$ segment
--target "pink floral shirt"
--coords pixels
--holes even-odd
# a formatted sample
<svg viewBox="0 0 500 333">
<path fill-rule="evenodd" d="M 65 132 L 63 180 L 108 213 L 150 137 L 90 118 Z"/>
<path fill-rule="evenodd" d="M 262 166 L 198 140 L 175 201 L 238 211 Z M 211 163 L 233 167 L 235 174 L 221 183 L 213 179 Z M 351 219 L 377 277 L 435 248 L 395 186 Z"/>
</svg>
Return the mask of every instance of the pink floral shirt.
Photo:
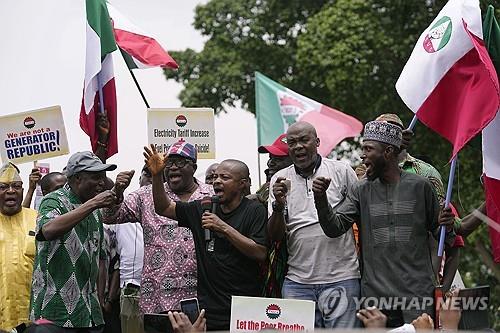
<svg viewBox="0 0 500 333">
<path fill-rule="evenodd" d="M 188 228 L 178 227 L 177 221 L 160 216 L 155 213 L 151 185 L 136 190 L 127 196 L 118 211 L 116 223 L 121 223 L 133 221 L 138 221 L 142 223 L 144 238 L 144 264 L 141 282 L 139 306 L 142 313 L 157 313 L 176 309 L 180 309 L 179 301 L 185 298 L 196 297 L 197 285 L 197 278 L 196 257 L 192 232 Z M 212 186 L 208 185 L 196 180 L 198 187 L 188 201 L 201 200 L 206 196 L 210 196 L 214 194 Z M 179 197 L 169 189 L 165 182 L 165 190 L 170 200 L 179 201 Z"/>
</svg>

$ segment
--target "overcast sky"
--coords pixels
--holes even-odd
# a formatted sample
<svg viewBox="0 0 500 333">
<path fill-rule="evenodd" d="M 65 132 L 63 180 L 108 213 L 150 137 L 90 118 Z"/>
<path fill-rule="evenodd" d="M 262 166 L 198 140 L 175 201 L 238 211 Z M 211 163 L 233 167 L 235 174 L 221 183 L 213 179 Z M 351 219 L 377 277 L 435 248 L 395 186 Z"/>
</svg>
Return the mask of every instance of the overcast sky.
<svg viewBox="0 0 500 333">
<path fill-rule="evenodd" d="M 0 116 L 53 105 L 61 105 L 63 112 L 71 153 L 90 149 L 89 139 L 79 127 L 78 120 L 83 86 L 85 54 L 85 1 L 49 0 L 38 1 L 18 0 L 6 0 L 0 6 L 0 25 L 4 32 L 0 57 L 0 95 L 2 103 Z M 112 4 L 140 28 L 154 37 L 168 50 L 182 50 L 188 47 L 197 50 L 202 50 L 204 39 L 192 26 L 195 5 L 204 1 L 185 0 L 181 1 L 153 0 L 110 0 Z M 114 52 L 115 78 L 117 89 L 119 128 L 119 153 L 111 158 L 109 162 L 118 164 L 118 170 L 140 170 L 143 163 L 142 148 L 147 142 L 146 125 L 146 108 L 119 53 Z M 241 159 L 250 166 L 255 191 L 258 182 L 257 165 L 257 141 L 255 116 L 243 110 L 233 110 L 216 118 L 216 137 L 217 161 L 229 158 Z M 180 107 L 180 102 L 177 97 L 181 89 L 181 85 L 165 79 L 160 68 L 134 71 L 151 107 Z M 66 164 L 68 156 L 43 160 L 50 163 L 52 171 L 61 170 Z M 201 174 L 214 160 L 199 160 L 197 174 Z M 23 179 L 27 179 L 32 163 L 20 164 Z M 131 189 L 138 188 L 138 176 L 132 182 Z M 109 175 L 114 178 L 116 171 Z M 200 108 L 205 105 L 192 105 Z"/>
</svg>

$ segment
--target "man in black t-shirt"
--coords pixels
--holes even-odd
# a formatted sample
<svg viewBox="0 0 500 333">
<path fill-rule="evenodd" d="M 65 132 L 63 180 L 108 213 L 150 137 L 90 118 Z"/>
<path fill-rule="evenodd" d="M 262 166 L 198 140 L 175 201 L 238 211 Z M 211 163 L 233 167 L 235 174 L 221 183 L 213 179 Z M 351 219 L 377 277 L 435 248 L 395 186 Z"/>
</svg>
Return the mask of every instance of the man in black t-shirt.
<svg viewBox="0 0 500 333">
<path fill-rule="evenodd" d="M 258 262 L 264 261 L 266 257 L 266 228 L 267 216 L 266 209 L 261 204 L 245 198 L 244 194 L 249 178 L 249 170 L 245 163 L 237 160 L 225 160 L 216 168 L 213 185 L 215 194 L 219 197 L 220 204 L 215 214 L 203 211 L 201 201 L 185 202 L 172 202 L 164 192 L 162 173 L 167 158 L 158 154 L 153 146 L 145 149 L 146 162 L 153 176 L 153 195 L 156 213 L 178 221 L 179 226 L 191 228 L 194 237 L 198 270 L 198 296 L 201 308 L 206 308 L 207 330 L 229 330 L 231 295 L 246 296 L 259 296 L 262 289 L 262 282 L 259 276 Z M 213 236 L 213 242 L 206 242 L 204 233 L 206 229 L 210 229 Z"/>
</svg>

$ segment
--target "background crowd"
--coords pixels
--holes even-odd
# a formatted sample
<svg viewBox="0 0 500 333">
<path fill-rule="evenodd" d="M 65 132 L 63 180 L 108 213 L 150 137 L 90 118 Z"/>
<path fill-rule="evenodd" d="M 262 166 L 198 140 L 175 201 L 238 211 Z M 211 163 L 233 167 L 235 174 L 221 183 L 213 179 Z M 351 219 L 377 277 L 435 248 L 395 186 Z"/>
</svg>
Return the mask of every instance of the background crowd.
<svg viewBox="0 0 500 333">
<path fill-rule="evenodd" d="M 173 144 L 165 155 L 159 154 L 153 146 L 144 148 L 145 163 L 139 175 L 140 188 L 125 195 L 135 171 L 121 171 L 113 181 L 105 173 L 118 167 L 105 161 L 108 122 L 105 116 L 99 116 L 100 139 L 97 152 L 77 152 L 70 157 L 64 170 L 41 177 L 36 167 L 29 176 L 27 192 L 16 165 L 6 162 L 0 170 L 0 329 L 9 330 L 42 332 L 144 332 L 144 313 L 167 314 L 175 331 L 229 330 L 231 296 L 261 296 L 316 301 L 315 326 L 319 328 L 393 327 L 433 328 L 435 319 L 441 328 L 458 329 L 461 310 L 453 306 L 436 307 L 441 298 L 436 296 L 436 290 L 447 296 L 446 305 L 452 305 L 460 250 L 466 237 L 482 223 L 473 214 L 460 219 L 452 209 L 443 205 L 443 183 L 435 167 L 408 154 L 412 134 L 395 114 L 383 114 L 365 125 L 362 147 L 362 166 L 355 170 L 342 161 L 323 158 L 317 152 L 320 143 L 313 126 L 305 122 L 296 122 L 271 145 L 259 147 L 259 152 L 269 154 L 266 182 L 255 194 L 250 194 L 250 174 L 245 162 L 231 159 L 209 166 L 203 180 L 195 178 L 197 155 L 195 147 L 184 140 Z M 180 300 L 198 298 L 201 311 L 192 321 L 180 311 Z M 436 257 L 440 226 L 446 229 L 444 257 Z M 44 196 L 37 210 L 29 209 L 36 186 L 40 186 Z M 363 299 L 399 299 L 398 303 L 373 307 Z"/>
</svg>

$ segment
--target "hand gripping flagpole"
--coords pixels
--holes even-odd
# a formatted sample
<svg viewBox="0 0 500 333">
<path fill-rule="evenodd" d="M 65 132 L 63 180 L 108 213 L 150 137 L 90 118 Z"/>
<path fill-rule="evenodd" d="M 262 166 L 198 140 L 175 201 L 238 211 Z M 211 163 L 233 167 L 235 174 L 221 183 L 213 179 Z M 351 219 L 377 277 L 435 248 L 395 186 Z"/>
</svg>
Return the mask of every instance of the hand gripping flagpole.
<svg viewBox="0 0 500 333">
<path fill-rule="evenodd" d="M 457 159 L 456 155 L 452 160 L 451 162 L 449 178 L 448 180 L 446 196 L 445 201 L 445 208 L 448 208 L 450 204 L 452 192 L 453 184 L 455 173 Z M 443 256 L 444 248 L 444 244 L 446 232 L 446 230 L 445 226 L 441 226 L 440 229 L 440 236 L 438 250 L 438 257 L 442 257 Z"/>
<path fill-rule="evenodd" d="M 450 172 L 447 187 L 445 202 L 445 208 L 448 208 L 451 200 L 452 191 L 455 172 L 456 167 L 457 157 L 456 156 L 451 160 Z M 440 228 L 440 235 L 438 249 L 438 257 L 442 258 L 444 250 L 444 244 L 446 233 L 446 229 L 443 225 Z M 417 116 L 415 115 L 412 120 L 408 128 L 409 130 L 413 130 L 413 129 L 416 124 L 418 120 Z"/>
<path fill-rule="evenodd" d="M 413 129 L 416 124 L 418 120 L 417 116 L 415 114 L 408 128 L 409 130 L 413 130 Z"/>
</svg>

